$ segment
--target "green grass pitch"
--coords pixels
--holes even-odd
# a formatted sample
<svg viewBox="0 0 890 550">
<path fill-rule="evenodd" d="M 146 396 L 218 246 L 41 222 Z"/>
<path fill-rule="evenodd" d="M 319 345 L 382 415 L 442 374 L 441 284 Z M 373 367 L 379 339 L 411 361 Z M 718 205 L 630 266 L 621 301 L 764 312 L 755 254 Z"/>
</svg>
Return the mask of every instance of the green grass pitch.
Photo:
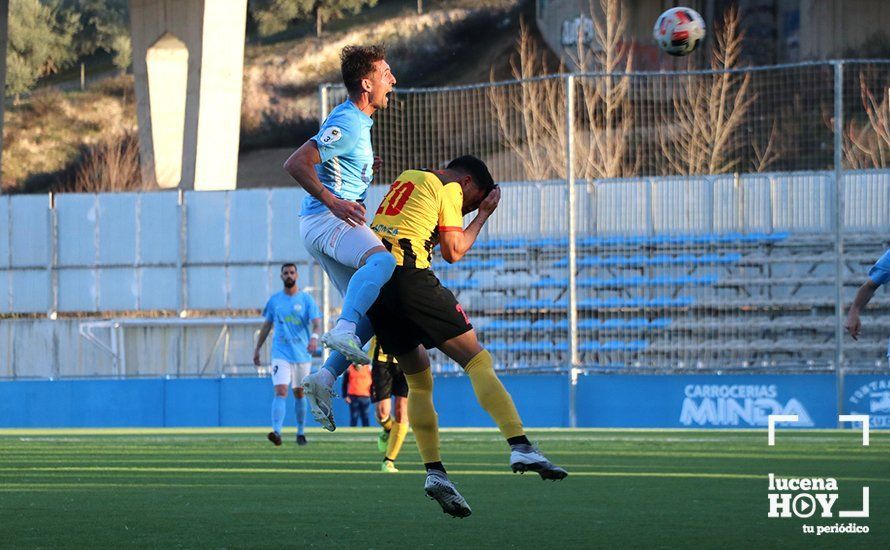
<svg viewBox="0 0 890 550">
<path fill-rule="evenodd" d="M 422 466 L 410 435 L 398 463 L 401 474 L 380 474 L 375 430 L 342 429 L 333 434 L 310 430 L 308 447 L 296 447 L 289 431 L 283 447 L 273 448 L 262 429 L 210 429 L 202 430 L 0 430 L 0 547 L 160 548 L 331 547 L 350 548 L 728 548 L 890 548 L 890 433 L 872 433 L 870 447 L 862 447 L 860 431 L 778 431 L 776 447 L 767 447 L 766 431 L 532 430 L 530 436 L 553 461 L 569 470 L 570 476 L 562 482 L 545 482 L 532 474 L 509 473 L 507 446 L 493 430 L 443 430 L 441 447 L 444 462 L 475 513 L 464 521 L 447 516 L 423 494 Z M 768 519 L 767 473 L 788 477 L 835 477 L 840 487 L 835 511 L 861 508 L 861 486 L 870 486 L 870 519 Z M 803 535 L 802 524 L 827 525 L 851 521 L 870 526 L 870 534 Z"/>
</svg>

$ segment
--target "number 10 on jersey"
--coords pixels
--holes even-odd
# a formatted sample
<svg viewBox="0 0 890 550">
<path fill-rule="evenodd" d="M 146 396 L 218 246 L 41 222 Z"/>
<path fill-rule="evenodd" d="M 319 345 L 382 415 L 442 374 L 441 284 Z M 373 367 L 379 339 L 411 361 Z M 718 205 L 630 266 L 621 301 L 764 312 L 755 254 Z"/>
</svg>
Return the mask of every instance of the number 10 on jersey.
<svg viewBox="0 0 890 550">
<path fill-rule="evenodd" d="M 399 180 L 395 181 L 377 210 L 376 214 L 384 214 L 388 216 L 398 215 L 401 211 L 406 203 L 409 197 L 415 188 L 414 183 L 407 181 L 403 182 Z"/>
</svg>

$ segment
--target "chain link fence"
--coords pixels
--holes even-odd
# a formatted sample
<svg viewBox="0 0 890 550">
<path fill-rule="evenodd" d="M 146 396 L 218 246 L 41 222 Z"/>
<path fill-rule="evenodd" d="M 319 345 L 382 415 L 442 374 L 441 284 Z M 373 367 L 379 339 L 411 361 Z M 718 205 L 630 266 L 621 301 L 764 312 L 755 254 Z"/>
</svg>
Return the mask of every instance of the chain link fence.
<svg viewBox="0 0 890 550">
<path fill-rule="evenodd" d="M 457 155 L 472 153 L 484 159 L 504 191 L 500 207 L 467 257 L 457 264 L 433 263 L 437 274 L 458 296 L 499 368 L 526 372 L 583 371 L 836 371 L 887 369 L 890 295 L 879 290 L 863 316 L 864 331 L 856 343 L 843 333 L 842 320 L 868 269 L 890 244 L 890 61 L 842 61 L 714 72 L 571 74 L 473 86 L 395 91 L 388 109 L 376 113 L 372 139 L 385 164 L 367 198 L 372 213 L 392 180 L 405 168 L 436 168 Z M 0 307 L 12 318 L 1 333 L 0 377 L 214 375 L 248 372 L 256 324 L 227 319 L 191 319 L 255 309 L 275 287 L 278 263 L 294 259 L 330 321 L 341 301 L 297 242 L 295 210 L 302 195 L 294 190 L 188 194 L 132 194 L 11 197 L 0 203 L 0 224 L 11 228 L 0 242 Z M 92 328 L 99 345 L 78 333 L 78 316 L 100 313 L 120 318 Z M 321 118 L 346 96 L 341 86 L 321 87 Z M 454 363 L 433 353 L 436 371 L 456 371 Z M 46 313 L 68 317 L 54 322 L 35 318 Z"/>
<path fill-rule="evenodd" d="M 454 265 L 434 263 L 437 274 L 458 296 L 501 368 L 527 370 L 578 369 L 831 371 L 840 361 L 848 370 L 886 368 L 890 301 L 883 290 L 876 295 L 864 316 L 865 334 L 855 343 L 842 333 L 841 321 L 869 266 L 890 246 L 890 60 L 869 60 L 801 64 L 719 71 L 555 75 L 528 80 L 444 88 L 395 90 L 388 109 L 375 113 L 373 144 L 385 163 L 374 183 L 389 184 L 404 168 L 435 168 L 467 152 L 483 158 L 504 190 L 502 203 L 469 256 Z M 320 89 L 322 116 L 347 97 L 342 86 L 326 85 Z M 456 368 L 444 358 L 434 355 L 437 370 Z"/>
</svg>

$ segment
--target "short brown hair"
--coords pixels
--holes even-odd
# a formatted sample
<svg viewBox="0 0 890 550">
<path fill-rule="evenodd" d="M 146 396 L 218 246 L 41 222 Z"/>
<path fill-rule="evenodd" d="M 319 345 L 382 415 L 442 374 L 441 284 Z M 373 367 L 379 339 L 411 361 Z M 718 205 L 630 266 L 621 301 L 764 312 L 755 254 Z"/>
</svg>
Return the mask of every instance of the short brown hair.
<svg viewBox="0 0 890 550">
<path fill-rule="evenodd" d="M 475 185 L 487 196 L 495 186 L 493 179 L 487 166 L 482 160 L 472 155 L 463 155 L 451 161 L 447 166 L 448 169 L 454 169 L 462 171 L 471 176 Z"/>
<path fill-rule="evenodd" d="M 349 45 L 343 48 L 340 54 L 342 78 L 349 94 L 357 94 L 362 91 L 361 80 L 369 75 L 374 70 L 373 63 L 384 60 L 386 55 L 385 46 L 381 44 L 367 46 Z"/>
</svg>

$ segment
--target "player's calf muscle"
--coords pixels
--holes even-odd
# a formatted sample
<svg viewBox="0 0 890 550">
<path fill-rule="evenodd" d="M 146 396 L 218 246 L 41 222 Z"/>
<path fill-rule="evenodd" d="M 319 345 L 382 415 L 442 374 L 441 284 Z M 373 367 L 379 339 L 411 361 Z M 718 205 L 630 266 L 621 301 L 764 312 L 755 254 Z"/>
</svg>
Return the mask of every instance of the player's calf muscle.
<svg viewBox="0 0 890 550">
<path fill-rule="evenodd" d="M 479 343 L 474 330 L 470 331 L 450 339 L 440 345 L 439 349 L 463 368 L 476 356 L 483 351 L 483 347 Z"/>
</svg>

